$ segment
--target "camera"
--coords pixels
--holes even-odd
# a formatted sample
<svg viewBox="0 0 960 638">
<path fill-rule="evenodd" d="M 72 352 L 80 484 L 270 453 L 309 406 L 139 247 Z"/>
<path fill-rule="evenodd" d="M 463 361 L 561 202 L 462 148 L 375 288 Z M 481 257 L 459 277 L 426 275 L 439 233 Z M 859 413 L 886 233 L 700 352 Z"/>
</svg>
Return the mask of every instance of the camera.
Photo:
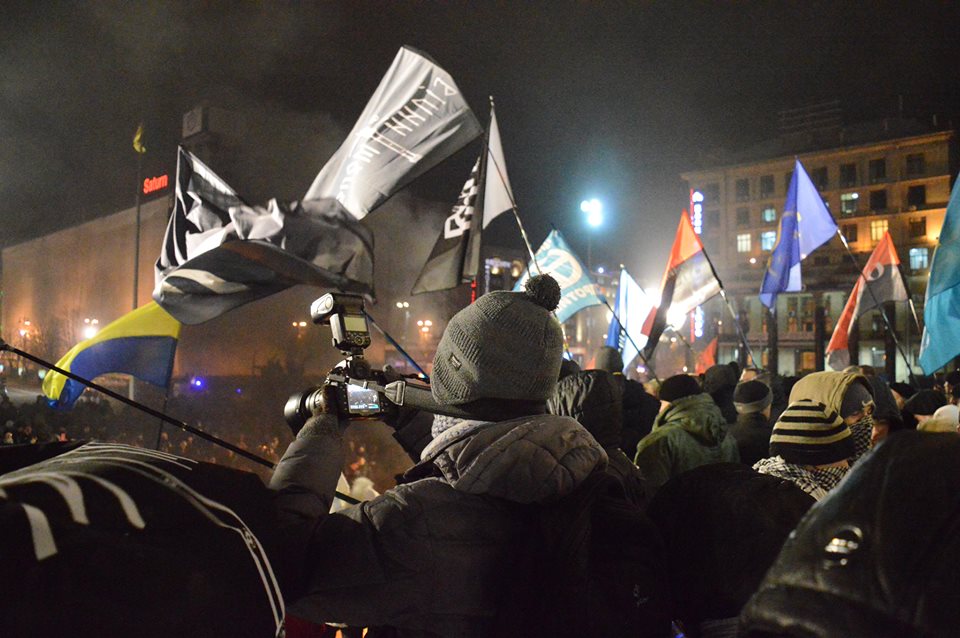
<svg viewBox="0 0 960 638">
<path fill-rule="evenodd" d="M 338 413 L 352 419 L 373 419 L 382 417 L 392 407 L 383 395 L 385 379 L 382 371 L 372 369 L 362 353 L 372 343 L 362 296 L 343 293 L 328 293 L 314 301 L 310 308 L 312 321 L 316 324 L 328 324 L 331 330 L 333 346 L 345 355 L 345 360 L 328 375 L 324 384 L 293 395 L 288 400 L 284 410 L 286 421 L 297 430 L 313 415 L 323 399 L 324 388 L 328 386 L 334 388 Z"/>
</svg>

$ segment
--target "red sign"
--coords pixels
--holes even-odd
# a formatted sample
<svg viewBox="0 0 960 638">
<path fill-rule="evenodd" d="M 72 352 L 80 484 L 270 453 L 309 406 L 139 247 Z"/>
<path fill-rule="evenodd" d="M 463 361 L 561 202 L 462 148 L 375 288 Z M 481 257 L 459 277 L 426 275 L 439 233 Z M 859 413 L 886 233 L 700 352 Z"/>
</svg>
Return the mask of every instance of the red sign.
<svg viewBox="0 0 960 638">
<path fill-rule="evenodd" d="M 143 183 L 143 193 L 147 194 L 164 189 L 168 187 L 168 175 L 165 174 L 157 177 L 146 178 Z"/>
</svg>

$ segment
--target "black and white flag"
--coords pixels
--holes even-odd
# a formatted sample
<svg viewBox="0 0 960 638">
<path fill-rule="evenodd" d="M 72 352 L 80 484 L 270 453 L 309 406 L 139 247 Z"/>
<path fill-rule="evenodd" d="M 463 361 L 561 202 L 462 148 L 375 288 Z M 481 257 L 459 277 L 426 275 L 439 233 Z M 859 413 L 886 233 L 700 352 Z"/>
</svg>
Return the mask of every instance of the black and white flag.
<svg viewBox="0 0 960 638">
<path fill-rule="evenodd" d="M 473 220 L 475 216 L 479 181 L 480 158 L 478 158 L 469 176 L 451 213 L 446 219 L 430 255 L 414 285 L 411 294 L 417 294 L 454 288 L 463 283 L 463 270 Z"/>
<path fill-rule="evenodd" d="M 306 195 L 305 200 L 329 198 L 337 201 L 359 220 L 401 188 L 480 135 L 482 129 L 452 77 L 424 54 L 408 47 L 402 47 L 346 140 L 317 176 Z"/>
<path fill-rule="evenodd" d="M 181 148 L 178 160 L 174 211 L 169 222 L 161 254 L 155 266 L 156 286 L 152 297 L 168 312 L 182 323 L 195 324 L 209 320 L 239 306 L 265 297 L 297 284 L 307 284 L 373 296 L 373 234 L 337 202 L 331 199 L 284 203 L 272 199 L 265 208 L 246 205 L 228 185 L 192 154 Z"/>
</svg>

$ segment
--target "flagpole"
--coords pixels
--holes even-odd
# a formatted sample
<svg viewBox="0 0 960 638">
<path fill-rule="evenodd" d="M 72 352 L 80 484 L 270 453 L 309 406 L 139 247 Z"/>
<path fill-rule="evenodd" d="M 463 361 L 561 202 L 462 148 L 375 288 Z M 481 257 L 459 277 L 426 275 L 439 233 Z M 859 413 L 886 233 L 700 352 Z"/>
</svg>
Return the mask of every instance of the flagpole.
<svg viewBox="0 0 960 638">
<path fill-rule="evenodd" d="M 718 283 L 720 291 L 720 295 L 724 302 L 734 321 L 737 332 L 741 342 L 742 343 L 751 364 L 757 365 L 757 362 L 748 343 L 747 338 L 744 332 L 738 315 L 727 296 L 725 288 L 705 248 L 703 248 L 702 252 L 711 270 L 711 273 Z"/>
<path fill-rule="evenodd" d="M 909 378 L 915 387 L 920 387 L 916 385 L 916 380 L 909 360 L 904 352 L 894 329 L 891 325 L 882 305 L 877 298 L 871 287 L 868 279 L 863 275 L 862 268 L 849 246 L 848 242 L 838 227 L 837 230 L 837 235 L 840 239 L 845 249 L 847 254 L 857 270 L 858 276 L 863 279 L 865 286 L 871 297 L 875 306 L 879 311 L 886 327 L 892 338 L 900 355 L 903 359 L 907 368 Z"/>
<path fill-rule="evenodd" d="M 633 339 L 622 323 L 618 315 L 610 305 L 608 300 L 603 296 L 604 303 L 613 316 L 616 320 L 620 328 L 631 343 L 637 350 L 640 357 L 653 376 L 654 379 L 659 382 L 659 378 L 653 366 Z"/>
<path fill-rule="evenodd" d="M 386 338 L 388 342 L 396 348 L 399 353 L 409 361 L 418 372 L 424 381 L 429 381 L 429 377 L 423 369 L 400 345 L 396 340 L 377 324 L 371 315 L 364 310 L 363 313 L 373 326 Z"/>
</svg>

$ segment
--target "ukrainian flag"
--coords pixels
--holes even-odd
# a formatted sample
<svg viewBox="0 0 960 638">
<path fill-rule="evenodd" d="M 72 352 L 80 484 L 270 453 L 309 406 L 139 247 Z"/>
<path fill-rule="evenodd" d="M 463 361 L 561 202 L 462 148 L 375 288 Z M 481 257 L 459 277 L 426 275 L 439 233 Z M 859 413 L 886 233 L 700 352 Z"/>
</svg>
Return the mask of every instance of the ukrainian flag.
<svg viewBox="0 0 960 638">
<path fill-rule="evenodd" d="M 90 380 L 107 373 L 125 373 L 163 388 L 169 385 L 181 324 L 155 302 L 151 302 L 118 319 L 105 327 L 95 336 L 76 345 L 56 363 L 58 367 Z M 84 385 L 57 372 L 50 371 L 43 380 L 42 388 L 52 407 L 68 409 L 84 391 Z"/>
</svg>

